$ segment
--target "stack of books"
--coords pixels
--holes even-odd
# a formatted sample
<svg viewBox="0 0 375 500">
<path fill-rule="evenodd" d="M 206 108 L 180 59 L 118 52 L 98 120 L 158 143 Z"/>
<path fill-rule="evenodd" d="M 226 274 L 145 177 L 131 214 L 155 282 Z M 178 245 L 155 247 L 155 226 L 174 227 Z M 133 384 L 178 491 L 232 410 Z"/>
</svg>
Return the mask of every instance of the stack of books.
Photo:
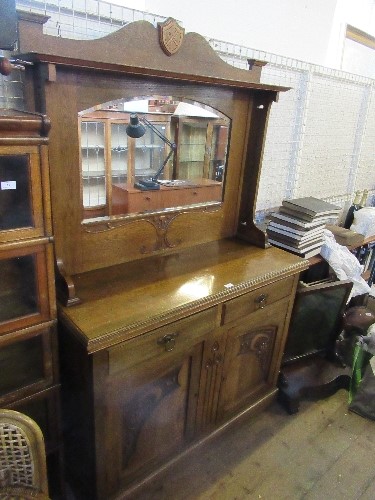
<svg viewBox="0 0 375 500">
<path fill-rule="evenodd" d="M 274 212 L 269 216 L 270 221 L 267 227 L 268 240 L 271 244 L 306 258 L 319 254 L 323 241 L 323 232 L 327 223 L 332 223 L 336 221 L 341 211 L 340 207 L 313 197 L 305 197 L 296 199 L 284 200 L 278 212 Z"/>
</svg>

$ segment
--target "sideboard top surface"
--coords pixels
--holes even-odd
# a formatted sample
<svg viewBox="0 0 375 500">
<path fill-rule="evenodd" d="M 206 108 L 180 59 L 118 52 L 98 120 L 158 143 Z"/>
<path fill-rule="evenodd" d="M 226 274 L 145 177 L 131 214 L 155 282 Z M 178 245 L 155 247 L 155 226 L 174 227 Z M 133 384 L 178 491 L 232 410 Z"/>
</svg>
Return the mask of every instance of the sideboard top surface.
<svg viewBox="0 0 375 500">
<path fill-rule="evenodd" d="M 81 274 L 74 277 L 77 294 L 82 303 L 71 307 L 60 307 L 60 314 L 63 321 L 71 324 L 81 343 L 91 352 L 110 346 L 204 309 L 235 297 L 266 284 L 300 272 L 308 267 L 308 261 L 273 247 L 266 250 L 257 248 L 237 240 L 226 239 L 186 249 L 178 253 L 161 256 L 155 256 L 125 264 Z"/>
</svg>

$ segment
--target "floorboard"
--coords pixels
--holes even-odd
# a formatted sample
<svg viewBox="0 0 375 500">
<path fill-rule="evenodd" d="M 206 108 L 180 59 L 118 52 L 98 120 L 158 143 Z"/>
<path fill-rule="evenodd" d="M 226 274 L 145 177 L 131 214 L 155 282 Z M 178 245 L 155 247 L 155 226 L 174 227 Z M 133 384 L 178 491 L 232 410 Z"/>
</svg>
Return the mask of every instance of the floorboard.
<svg viewBox="0 0 375 500">
<path fill-rule="evenodd" d="M 348 392 L 341 390 L 334 395 L 321 401 L 302 401 L 299 413 L 290 415 L 276 402 L 259 415 L 250 419 L 182 459 L 162 477 L 147 485 L 145 489 L 134 496 L 134 500 L 238 500 L 242 499 L 273 500 L 375 500 L 375 423 L 348 411 L 347 400 Z"/>
</svg>

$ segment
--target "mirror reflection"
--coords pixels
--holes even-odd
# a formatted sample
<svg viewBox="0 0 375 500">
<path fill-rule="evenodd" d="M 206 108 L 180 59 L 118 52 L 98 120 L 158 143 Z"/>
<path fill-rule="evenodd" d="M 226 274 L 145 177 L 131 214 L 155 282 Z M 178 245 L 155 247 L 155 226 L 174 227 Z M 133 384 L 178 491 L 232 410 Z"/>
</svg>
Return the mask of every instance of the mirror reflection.
<svg viewBox="0 0 375 500">
<path fill-rule="evenodd" d="M 141 213 L 222 201 L 230 120 L 218 111 L 198 103 L 182 102 L 170 97 L 155 96 L 131 101 L 122 100 L 109 102 L 79 113 L 81 156 L 81 177 L 83 213 L 84 219 Z"/>
</svg>

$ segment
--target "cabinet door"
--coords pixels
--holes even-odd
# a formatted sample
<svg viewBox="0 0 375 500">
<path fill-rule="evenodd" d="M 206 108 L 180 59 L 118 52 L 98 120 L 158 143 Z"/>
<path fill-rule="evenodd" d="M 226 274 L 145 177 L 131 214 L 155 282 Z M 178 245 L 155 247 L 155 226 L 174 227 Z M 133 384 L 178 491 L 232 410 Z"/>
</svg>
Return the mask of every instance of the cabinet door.
<svg viewBox="0 0 375 500">
<path fill-rule="evenodd" d="M 128 371 L 125 376 L 112 378 L 106 389 L 106 393 L 104 439 L 105 469 L 104 480 L 106 484 L 102 487 L 103 497 L 116 491 L 121 486 L 127 485 L 161 465 L 170 457 L 178 452 L 190 438 L 194 427 L 196 402 L 202 354 L 202 343 L 198 343 L 190 348 L 187 352 L 174 354 L 168 353 L 164 360 L 158 363 L 154 361 L 140 365 Z"/>
<path fill-rule="evenodd" d="M 98 434 L 102 443 L 100 447 L 104 452 L 104 467 L 99 473 L 99 488 L 104 498 L 122 486 L 126 485 L 151 472 L 183 448 L 193 437 L 196 425 L 196 412 L 204 342 L 214 329 L 218 315 L 217 308 L 213 307 L 123 343 L 110 349 L 108 359 L 108 377 L 102 388 L 97 387 L 96 397 L 98 402 L 97 406 L 102 404 L 103 393 L 105 401 L 102 417 L 106 428 Z"/>
<path fill-rule="evenodd" d="M 208 119 L 179 118 L 178 127 L 178 137 L 177 141 L 178 147 L 177 154 L 176 179 L 195 179 L 204 177 L 207 170 L 208 161 L 207 148 L 207 135 Z"/>
<path fill-rule="evenodd" d="M 284 335 L 284 328 L 288 305 L 288 300 L 283 300 L 257 311 L 243 319 L 239 325 L 232 328 L 228 331 L 219 400 L 217 417 L 219 421 L 227 418 L 243 407 L 257 400 L 275 388 L 278 368 L 276 366 L 280 342 Z"/>
</svg>

